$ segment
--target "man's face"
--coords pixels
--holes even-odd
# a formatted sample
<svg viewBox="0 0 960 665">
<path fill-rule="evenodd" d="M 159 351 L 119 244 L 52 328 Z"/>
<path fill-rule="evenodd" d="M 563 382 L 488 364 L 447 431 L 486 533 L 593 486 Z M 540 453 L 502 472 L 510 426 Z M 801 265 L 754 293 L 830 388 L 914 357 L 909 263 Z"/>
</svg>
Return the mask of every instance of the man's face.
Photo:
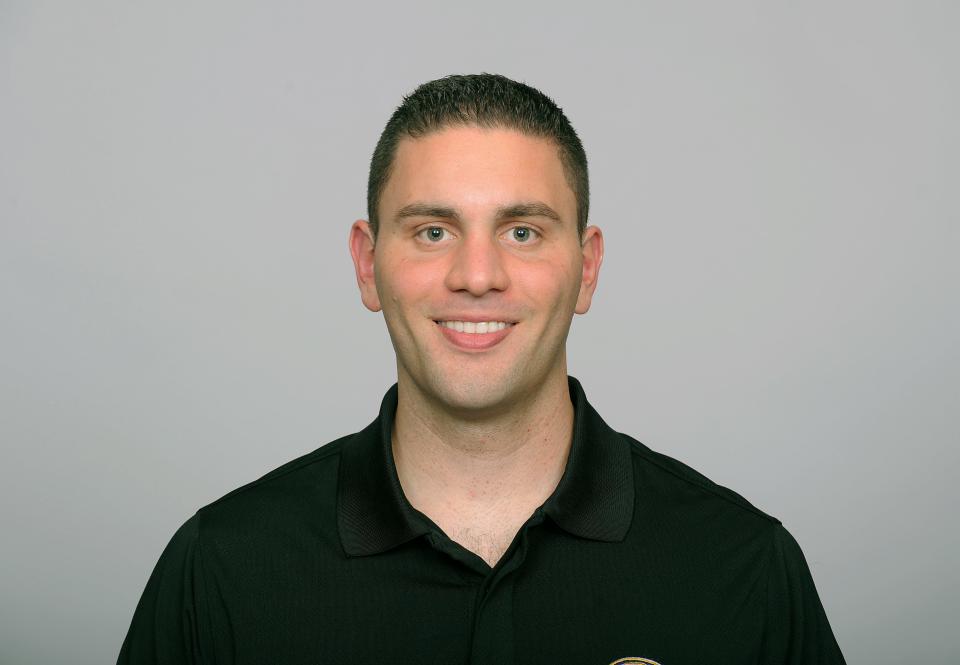
<svg viewBox="0 0 960 665">
<path fill-rule="evenodd" d="M 566 180 L 555 143 L 511 130 L 453 127 L 415 139 L 402 138 L 379 207 L 380 226 L 375 246 L 367 222 L 357 221 L 351 232 L 351 247 L 364 304 L 373 311 L 382 310 L 397 356 L 399 381 L 410 381 L 423 396 L 464 414 L 506 410 L 551 379 L 566 382 L 565 342 L 573 314 L 588 311 L 602 257 L 602 236 L 596 227 L 587 228 L 582 243 L 576 227 L 576 199 Z M 482 333 L 478 322 L 497 322 L 487 328 L 499 331 Z"/>
</svg>

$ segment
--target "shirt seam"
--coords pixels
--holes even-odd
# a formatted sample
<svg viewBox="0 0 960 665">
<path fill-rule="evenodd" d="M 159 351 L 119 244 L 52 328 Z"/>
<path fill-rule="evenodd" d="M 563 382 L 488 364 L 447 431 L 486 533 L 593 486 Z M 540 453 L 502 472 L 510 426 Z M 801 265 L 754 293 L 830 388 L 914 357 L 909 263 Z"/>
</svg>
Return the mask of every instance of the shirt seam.
<svg viewBox="0 0 960 665">
<path fill-rule="evenodd" d="M 654 466 L 687 484 L 695 486 L 724 501 L 741 509 L 755 514 L 775 524 L 781 524 L 780 520 L 751 505 L 742 502 L 728 496 L 698 479 L 687 477 L 670 468 L 654 458 L 648 455 L 646 451 L 641 448 L 641 444 L 630 437 L 626 437 L 631 447 L 631 452 L 637 455 Z"/>
<path fill-rule="evenodd" d="M 761 643 L 760 652 L 762 656 L 765 653 L 769 636 L 770 614 L 770 579 L 775 568 L 774 561 L 777 555 L 777 531 L 778 525 L 774 525 L 771 529 L 771 534 L 770 555 L 767 562 L 767 568 L 765 581 L 763 629 L 761 636 Z"/>
<path fill-rule="evenodd" d="M 200 571 L 200 592 L 203 597 L 204 616 L 207 633 L 208 650 L 206 658 L 201 650 L 201 658 L 208 659 L 214 665 L 216 665 L 217 659 L 214 642 L 212 641 L 213 631 L 212 618 L 210 614 L 210 607 L 211 607 L 206 580 L 207 574 L 203 557 L 200 524 L 200 517 L 198 514 L 196 522 L 197 536 L 196 534 L 197 554 Z"/>
<path fill-rule="evenodd" d="M 259 478 L 249 482 L 231 491 L 203 507 L 210 508 L 234 496 L 255 488 L 268 482 L 282 478 L 305 467 L 341 453 L 344 442 L 355 437 L 355 433 L 323 445 L 318 449 L 306 454 L 300 463 L 296 463 L 299 458 L 292 460 Z M 289 468 L 283 468 L 288 464 L 294 464 Z"/>
</svg>

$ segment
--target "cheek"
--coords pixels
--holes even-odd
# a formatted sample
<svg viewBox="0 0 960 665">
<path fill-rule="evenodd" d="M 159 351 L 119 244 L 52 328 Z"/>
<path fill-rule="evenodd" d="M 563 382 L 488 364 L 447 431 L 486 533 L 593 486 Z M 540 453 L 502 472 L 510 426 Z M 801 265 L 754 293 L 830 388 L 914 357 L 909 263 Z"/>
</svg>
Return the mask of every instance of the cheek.
<svg viewBox="0 0 960 665">
<path fill-rule="evenodd" d="M 578 293 L 581 274 L 580 268 L 568 260 L 557 259 L 527 264 L 513 274 L 512 284 L 524 294 L 525 298 L 542 306 L 549 305 L 553 308 L 575 300 Z"/>
<path fill-rule="evenodd" d="M 381 266 L 377 266 L 377 283 L 382 299 L 390 303 L 393 309 L 400 309 L 415 306 L 418 301 L 423 300 L 438 283 L 436 270 L 422 263 L 418 263 L 405 258 L 399 258 L 394 261 L 386 262 Z"/>
</svg>

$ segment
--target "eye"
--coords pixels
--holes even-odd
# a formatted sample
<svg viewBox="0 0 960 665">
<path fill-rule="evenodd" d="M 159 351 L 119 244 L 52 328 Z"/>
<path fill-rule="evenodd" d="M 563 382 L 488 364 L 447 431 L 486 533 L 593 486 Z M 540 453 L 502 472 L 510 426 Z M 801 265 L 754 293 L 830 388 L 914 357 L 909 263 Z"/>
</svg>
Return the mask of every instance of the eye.
<svg viewBox="0 0 960 665">
<path fill-rule="evenodd" d="M 513 240 L 517 241 L 518 243 L 525 244 L 532 242 L 533 239 L 539 237 L 538 232 L 529 227 L 518 226 L 510 229 L 509 232 Z"/>
<path fill-rule="evenodd" d="M 417 234 L 417 237 L 422 239 L 430 243 L 437 243 L 449 236 L 449 232 L 442 227 L 435 226 L 431 226 L 420 230 Z"/>
</svg>

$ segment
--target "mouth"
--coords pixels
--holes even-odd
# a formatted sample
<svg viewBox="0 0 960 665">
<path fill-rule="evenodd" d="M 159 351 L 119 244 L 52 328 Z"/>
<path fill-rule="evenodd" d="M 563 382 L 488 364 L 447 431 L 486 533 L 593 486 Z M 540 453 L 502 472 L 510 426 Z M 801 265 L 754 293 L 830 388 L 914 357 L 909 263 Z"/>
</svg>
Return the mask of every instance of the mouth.
<svg viewBox="0 0 960 665">
<path fill-rule="evenodd" d="M 449 321 L 435 320 L 434 322 L 443 327 L 463 333 L 472 334 L 485 334 L 494 333 L 516 324 L 510 321 L 488 321 L 484 322 L 462 321 L 457 320 Z"/>
<path fill-rule="evenodd" d="M 479 351 L 486 350 L 495 346 L 505 339 L 516 325 L 516 322 L 504 321 L 493 321 L 477 322 L 454 320 L 435 320 L 434 322 L 438 327 L 445 338 L 458 349 L 469 351 Z"/>
</svg>

